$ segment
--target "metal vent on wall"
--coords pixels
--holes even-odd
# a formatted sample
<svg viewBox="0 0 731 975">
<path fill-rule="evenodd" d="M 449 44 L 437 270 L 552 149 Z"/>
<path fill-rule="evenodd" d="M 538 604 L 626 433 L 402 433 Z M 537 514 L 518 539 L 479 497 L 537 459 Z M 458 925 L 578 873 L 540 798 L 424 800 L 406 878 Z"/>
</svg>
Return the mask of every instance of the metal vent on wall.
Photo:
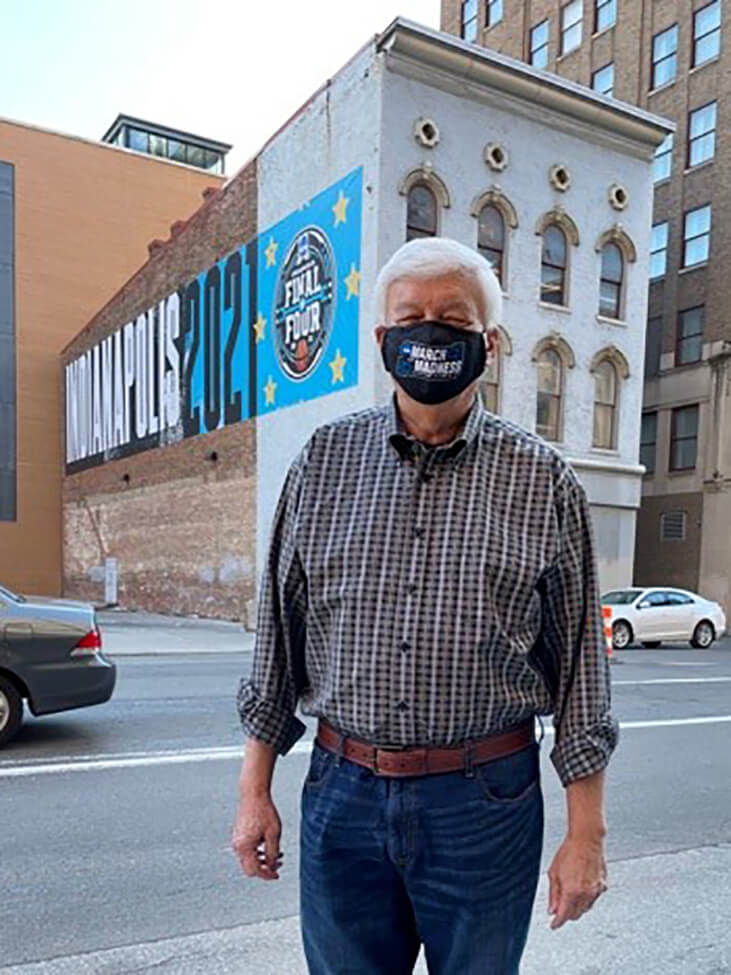
<svg viewBox="0 0 731 975">
<path fill-rule="evenodd" d="M 686 533 L 686 512 L 681 510 L 664 512 L 661 516 L 661 541 L 684 541 Z"/>
</svg>

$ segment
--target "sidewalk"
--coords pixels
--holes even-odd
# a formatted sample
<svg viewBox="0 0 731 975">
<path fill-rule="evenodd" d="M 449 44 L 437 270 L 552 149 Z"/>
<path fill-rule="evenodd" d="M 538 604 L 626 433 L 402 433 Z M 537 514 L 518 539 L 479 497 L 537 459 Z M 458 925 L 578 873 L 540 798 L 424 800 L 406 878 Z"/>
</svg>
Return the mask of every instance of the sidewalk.
<svg viewBox="0 0 731 975">
<path fill-rule="evenodd" d="M 731 846 L 659 854 L 610 864 L 611 890 L 579 924 L 568 923 L 561 932 L 548 931 L 545 907 L 548 892 L 545 874 L 541 879 L 527 949 L 521 967 L 521 975 L 727 975 L 731 969 L 731 943 L 727 919 L 731 905 Z M 22 965 L 1 967 L 2 975 L 120 975 L 124 973 L 153 971 L 160 975 L 307 975 L 301 946 L 298 917 L 292 916 L 234 927 L 113 948 Z M 413 975 L 427 975 L 422 955 Z"/>
<path fill-rule="evenodd" d="M 103 652 L 108 656 L 220 653 L 251 653 L 254 647 L 255 635 L 245 630 L 242 623 L 194 617 L 172 616 L 141 611 L 131 611 L 108 609 L 98 609 L 95 615 L 101 632 Z"/>
</svg>

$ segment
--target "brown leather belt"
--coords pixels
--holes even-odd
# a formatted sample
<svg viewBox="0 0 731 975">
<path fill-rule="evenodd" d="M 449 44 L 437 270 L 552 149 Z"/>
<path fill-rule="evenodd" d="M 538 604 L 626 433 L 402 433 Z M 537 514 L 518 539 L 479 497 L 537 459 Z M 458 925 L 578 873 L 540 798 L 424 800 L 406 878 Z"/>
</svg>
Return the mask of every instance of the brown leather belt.
<svg viewBox="0 0 731 975">
<path fill-rule="evenodd" d="M 362 740 L 343 736 L 323 719 L 319 719 L 317 741 L 322 747 L 381 776 L 398 778 L 458 771 L 518 752 L 535 742 L 534 721 L 531 719 L 508 731 L 485 738 L 454 746 L 389 748 L 370 744 Z"/>
</svg>

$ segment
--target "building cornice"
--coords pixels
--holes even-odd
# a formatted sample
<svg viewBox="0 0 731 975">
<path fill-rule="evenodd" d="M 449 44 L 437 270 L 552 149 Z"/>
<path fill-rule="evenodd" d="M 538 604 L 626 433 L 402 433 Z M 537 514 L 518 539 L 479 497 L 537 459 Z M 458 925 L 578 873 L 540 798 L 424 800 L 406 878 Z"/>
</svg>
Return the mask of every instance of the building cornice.
<svg viewBox="0 0 731 975">
<path fill-rule="evenodd" d="M 390 56 L 392 67 L 408 74 L 408 63 L 417 69 L 426 69 L 433 84 L 435 72 L 451 82 L 450 89 L 489 93 L 523 104 L 525 114 L 545 116 L 554 113 L 585 129 L 602 132 L 611 138 L 620 138 L 634 145 L 634 152 L 649 158 L 668 133 L 676 130 L 673 122 L 639 108 L 599 94 L 581 85 L 486 48 L 479 47 L 458 38 L 398 17 L 376 40 L 376 49 Z"/>
</svg>

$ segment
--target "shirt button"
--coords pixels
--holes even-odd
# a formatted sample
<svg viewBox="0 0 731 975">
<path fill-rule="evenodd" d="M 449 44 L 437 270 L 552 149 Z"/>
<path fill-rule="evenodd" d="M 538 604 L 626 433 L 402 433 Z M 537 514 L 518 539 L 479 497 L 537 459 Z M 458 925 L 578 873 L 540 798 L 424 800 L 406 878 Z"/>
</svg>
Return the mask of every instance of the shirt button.
<svg viewBox="0 0 731 975">
<path fill-rule="evenodd" d="M 401 712 L 404 712 L 408 710 L 408 706 L 406 702 L 402 701 L 400 701 L 397 706 L 397 710 Z"/>
<path fill-rule="evenodd" d="M 404 641 L 400 644 L 400 648 L 401 652 L 406 653 L 410 651 L 411 647 L 410 643 L 406 641 Z"/>
</svg>

